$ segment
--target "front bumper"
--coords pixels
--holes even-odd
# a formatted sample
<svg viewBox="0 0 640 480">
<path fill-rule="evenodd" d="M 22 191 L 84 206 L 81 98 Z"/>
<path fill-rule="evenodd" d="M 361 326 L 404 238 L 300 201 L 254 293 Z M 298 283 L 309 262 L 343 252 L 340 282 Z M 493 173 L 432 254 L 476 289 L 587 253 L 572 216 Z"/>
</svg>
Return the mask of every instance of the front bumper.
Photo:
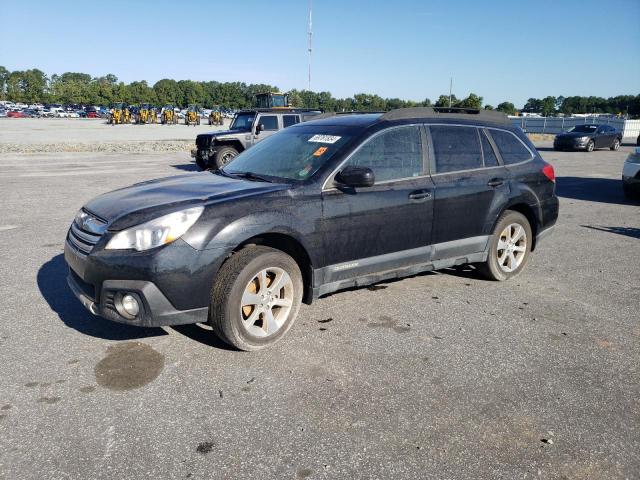
<svg viewBox="0 0 640 480">
<path fill-rule="evenodd" d="M 554 142 L 554 148 L 560 150 L 586 150 L 589 140 L 584 141 L 576 139 L 559 139 L 561 140 L 556 139 Z"/>
<path fill-rule="evenodd" d="M 150 327 L 188 324 L 206 322 L 208 317 L 208 308 L 204 307 L 188 310 L 176 310 L 153 282 L 143 281 L 114 280 L 103 282 L 99 298 L 99 303 L 90 295 L 88 287 L 71 268 L 67 278 L 67 283 L 76 297 L 91 313 L 116 322 L 145 327 Z M 123 314 L 119 311 L 118 298 L 124 293 L 133 295 L 138 299 L 140 306 L 140 311 L 136 317 L 132 318 Z"/>
<path fill-rule="evenodd" d="M 218 250 L 196 250 L 181 240 L 150 252 L 130 252 L 98 250 L 87 255 L 83 254 L 67 240 L 65 244 L 65 260 L 69 267 L 67 282 L 75 296 L 92 313 L 117 322 L 140 326 L 161 326 L 207 322 L 211 287 L 218 269 L 223 260 Z M 141 310 L 134 318 L 123 314 L 119 304 L 120 298 L 127 293 L 132 294 L 138 301 Z"/>
</svg>

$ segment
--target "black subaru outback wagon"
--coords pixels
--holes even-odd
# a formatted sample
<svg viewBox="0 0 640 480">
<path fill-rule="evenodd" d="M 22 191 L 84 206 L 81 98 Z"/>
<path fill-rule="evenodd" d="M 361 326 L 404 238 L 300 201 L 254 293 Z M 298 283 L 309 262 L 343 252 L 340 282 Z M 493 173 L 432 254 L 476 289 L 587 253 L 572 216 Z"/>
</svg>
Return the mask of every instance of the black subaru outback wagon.
<svg viewBox="0 0 640 480">
<path fill-rule="evenodd" d="M 257 350 L 278 341 L 291 327 L 301 305 L 333 291 L 471 262 L 490 279 L 505 280 L 521 272 L 538 242 L 550 233 L 559 213 L 552 167 L 543 161 L 527 137 L 498 112 L 474 111 L 465 113 L 418 108 L 396 110 L 382 114 L 327 115 L 283 130 L 241 154 L 222 169 L 144 182 L 97 197 L 79 211 L 68 233 L 64 256 L 70 268 L 68 282 L 74 293 L 90 311 L 111 320 L 142 326 L 156 326 L 208 322 L 222 339 L 242 350 Z"/>
</svg>

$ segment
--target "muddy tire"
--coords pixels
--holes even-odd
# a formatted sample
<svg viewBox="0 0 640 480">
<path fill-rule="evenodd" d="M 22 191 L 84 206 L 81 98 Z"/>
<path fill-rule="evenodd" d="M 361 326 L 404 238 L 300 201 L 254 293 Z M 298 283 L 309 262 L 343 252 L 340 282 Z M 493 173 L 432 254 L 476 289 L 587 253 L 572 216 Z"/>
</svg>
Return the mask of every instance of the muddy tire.
<svg viewBox="0 0 640 480">
<path fill-rule="evenodd" d="M 234 147 L 226 146 L 217 150 L 214 157 L 214 161 L 217 168 L 221 168 L 228 164 L 234 157 L 239 153 Z"/>
<path fill-rule="evenodd" d="M 505 281 L 517 275 L 522 271 L 529 259 L 533 238 L 531 227 L 526 217 L 518 212 L 507 210 L 501 215 L 496 224 L 489 240 L 488 255 L 486 262 L 477 265 L 478 271 L 487 279 L 498 281 Z"/>
<path fill-rule="evenodd" d="M 301 272 L 296 262 L 292 258 L 281 251 L 269 247 L 259 246 L 251 246 L 241 250 L 229 258 L 220 268 L 213 286 L 209 314 L 209 322 L 215 334 L 225 342 L 241 350 L 250 351 L 262 349 L 272 345 L 282 338 L 292 326 L 298 313 L 303 293 L 303 284 Z"/>
</svg>

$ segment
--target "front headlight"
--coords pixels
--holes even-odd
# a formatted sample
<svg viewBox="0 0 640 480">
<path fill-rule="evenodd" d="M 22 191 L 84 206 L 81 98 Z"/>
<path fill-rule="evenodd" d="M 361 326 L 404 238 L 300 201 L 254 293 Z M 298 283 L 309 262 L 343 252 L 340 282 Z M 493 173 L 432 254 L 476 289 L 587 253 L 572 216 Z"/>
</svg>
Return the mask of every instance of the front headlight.
<svg viewBox="0 0 640 480">
<path fill-rule="evenodd" d="M 578 137 L 578 141 L 581 143 L 587 143 L 585 142 L 589 141 L 589 137 L 588 136 L 584 136 L 579 138 Z"/>
<path fill-rule="evenodd" d="M 176 212 L 160 217 L 120 232 L 113 236 L 105 248 L 114 250 L 119 249 L 134 249 L 138 251 L 142 251 L 146 250 L 170 243 L 184 235 L 200 216 L 205 207 L 199 206 Z"/>
</svg>

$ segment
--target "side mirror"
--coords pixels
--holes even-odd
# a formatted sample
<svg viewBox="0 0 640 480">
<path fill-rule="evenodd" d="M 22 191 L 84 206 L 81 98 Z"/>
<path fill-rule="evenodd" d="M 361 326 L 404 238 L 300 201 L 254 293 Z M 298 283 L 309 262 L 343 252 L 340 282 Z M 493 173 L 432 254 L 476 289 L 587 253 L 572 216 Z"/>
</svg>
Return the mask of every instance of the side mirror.
<svg viewBox="0 0 640 480">
<path fill-rule="evenodd" d="M 261 131 L 265 130 L 264 129 L 264 125 L 262 124 L 257 124 L 256 127 L 256 135 L 259 135 Z"/>
<path fill-rule="evenodd" d="M 375 177 L 373 171 L 367 167 L 348 166 L 336 175 L 335 180 L 344 185 L 350 187 L 370 187 L 374 185 L 375 181 Z"/>
</svg>

